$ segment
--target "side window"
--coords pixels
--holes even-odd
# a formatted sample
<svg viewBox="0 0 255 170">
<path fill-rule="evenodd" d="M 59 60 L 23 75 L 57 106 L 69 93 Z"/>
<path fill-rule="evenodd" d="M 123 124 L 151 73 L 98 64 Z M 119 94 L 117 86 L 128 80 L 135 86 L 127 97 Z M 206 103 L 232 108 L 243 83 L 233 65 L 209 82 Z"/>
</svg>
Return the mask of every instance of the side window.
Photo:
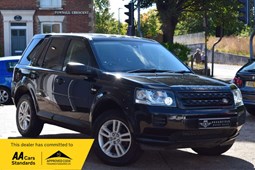
<svg viewBox="0 0 255 170">
<path fill-rule="evenodd" d="M 64 51 L 66 42 L 66 38 L 60 38 L 62 37 L 56 38 L 57 37 L 53 38 L 51 42 L 45 55 L 45 58 L 43 63 L 43 67 L 45 68 L 57 70 L 62 70 L 62 68 L 64 57 Z"/>
<path fill-rule="evenodd" d="M 39 57 L 38 49 L 40 49 L 41 45 L 44 40 L 42 39 L 36 38 L 31 41 L 31 42 L 28 46 L 24 53 L 22 58 L 19 64 L 24 65 L 30 65 L 31 61 L 35 60 L 38 56 Z"/>
<path fill-rule="evenodd" d="M 28 58 L 30 58 L 32 62 L 31 63 L 32 66 L 41 66 L 43 62 L 43 58 L 44 50 L 46 49 L 47 45 L 49 39 L 47 38 L 46 38 L 41 42 L 40 46 L 36 46 L 33 51 L 29 54 Z"/>
<path fill-rule="evenodd" d="M 41 25 L 41 33 L 50 33 L 55 32 L 53 33 L 58 33 L 62 32 L 62 23 L 58 22 L 42 22 Z"/>
<path fill-rule="evenodd" d="M 90 65 L 90 59 L 91 57 L 85 44 L 85 42 L 80 39 L 73 39 L 70 44 L 68 48 L 67 53 L 64 64 L 65 67 L 68 62 L 74 62 L 81 63 L 85 65 Z"/>
<path fill-rule="evenodd" d="M 62 6 L 62 1 L 60 0 L 40 0 L 40 8 L 61 8 Z"/>
</svg>

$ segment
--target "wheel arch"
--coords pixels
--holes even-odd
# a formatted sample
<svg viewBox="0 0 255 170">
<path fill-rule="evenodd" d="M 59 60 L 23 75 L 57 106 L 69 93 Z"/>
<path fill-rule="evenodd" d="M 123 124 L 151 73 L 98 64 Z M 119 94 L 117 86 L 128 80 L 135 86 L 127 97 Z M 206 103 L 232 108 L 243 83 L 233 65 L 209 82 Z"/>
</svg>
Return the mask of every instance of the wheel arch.
<svg viewBox="0 0 255 170">
<path fill-rule="evenodd" d="M 105 113 L 104 112 L 112 110 L 120 110 L 119 115 L 121 117 L 125 120 L 126 120 L 132 132 L 133 132 L 133 128 L 132 125 L 129 120 L 127 114 L 123 108 L 122 108 L 120 104 L 113 100 L 109 99 L 104 99 L 97 103 L 93 109 L 92 113 L 90 115 L 91 129 L 92 129 L 94 124 L 98 117 Z"/>
<path fill-rule="evenodd" d="M 11 90 L 8 86 L 2 85 L 0 85 L 0 87 L 6 88 L 10 90 Z"/>
<path fill-rule="evenodd" d="M 32 99 L 33 101 L 33 103 L 37 112 L 38 109 L 37 104 L 35 101 L 36 101 L 35 99 L 35 95 L 32 90 L 29 89 L 25 86 L 21 86 L 15 91 L 14 100 L 15 106 L 17 106 L 17 104 L 20 98 L 25 94 L 29 95 Z"/>
</svg>

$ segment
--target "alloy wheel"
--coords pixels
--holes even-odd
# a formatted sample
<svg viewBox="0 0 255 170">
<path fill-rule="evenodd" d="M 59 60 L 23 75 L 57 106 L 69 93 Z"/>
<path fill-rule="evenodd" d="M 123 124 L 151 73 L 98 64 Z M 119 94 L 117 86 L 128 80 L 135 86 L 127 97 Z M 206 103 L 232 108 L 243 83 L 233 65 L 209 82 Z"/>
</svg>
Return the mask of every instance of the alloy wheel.
<svg viewBox="0 0 255 170">
<path fill-rule="evenodd" d="M 1 91 L 0 89 L 0 103 L 4 103 L 8 101 L 9 97 L 9 95 L 7 91 L 2 89 Z"/>
<path fill-rule="evenodd" d="M 29 103 L 27 101 L 23 101 L 20 105 L 18 115 L 18 121 L 21 129 L 23 130 L 27 130 L 30 124 L 31 118 L 31 111 Z"/>
<path fill-rule="evenodd" d="M 132 141 L 132 137 L 129 129 L 122 121 L 118 120 L 110 120 L 106 122 L 101 126 L 101 127 L 98 134 L 98 142 L 101 149 L 105 154 L 112 158 L 119 158 L 123 156 L 129 151 Z"/>
</svg>

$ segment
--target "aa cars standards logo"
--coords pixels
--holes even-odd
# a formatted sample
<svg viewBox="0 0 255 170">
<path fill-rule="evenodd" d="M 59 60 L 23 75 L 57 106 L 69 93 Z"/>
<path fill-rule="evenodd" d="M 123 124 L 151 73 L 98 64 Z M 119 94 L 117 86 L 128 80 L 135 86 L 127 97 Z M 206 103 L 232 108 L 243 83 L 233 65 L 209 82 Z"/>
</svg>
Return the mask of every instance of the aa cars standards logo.
<svg viewBox="0 0 255 170">
<path fill-rule="evenodd" d="M 57 151 L 57 152 L 53 154 L 47 158 L 46 157 L 46 161 L 47 165 L 71 165 L 71 161 L 72 159 L 68 156 L 60 151 Z"/>
<path fill-rule="evenodd" d="M 15 152 L 12 158 L 12 165 L 33 165 L 37 164 L 35 162 L 35 157 L 33 156 L 29 156 L 25 154 L 23 153 L 25 152 Z"/>
</svg>

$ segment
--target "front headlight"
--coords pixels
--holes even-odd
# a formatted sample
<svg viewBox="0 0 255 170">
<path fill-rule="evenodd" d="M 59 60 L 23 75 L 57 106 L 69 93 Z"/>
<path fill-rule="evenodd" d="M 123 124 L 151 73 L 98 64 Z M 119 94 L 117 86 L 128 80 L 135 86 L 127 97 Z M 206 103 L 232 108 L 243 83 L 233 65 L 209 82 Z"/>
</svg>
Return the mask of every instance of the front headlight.
<svg viewBox="0 0 255 170">
<path fill-rule="evenodd" d="M 241 91 L 239 89 L 236 89 L 232 90 L 232 92 L 234 97 L 234 101 L 236 106 L 240 106 L 244 105 L 243 102 Z"/>
<path fill-rule="evenodd" d="M 146 89 L 136 89 L 135 96 L 135 101 L 136 103 L 149 105 L 156 106 L 161 106 L 176 107 L 176 103 L 174 95 L 174 93 L 172 92 L 158 90 Z"/>
</svg>

